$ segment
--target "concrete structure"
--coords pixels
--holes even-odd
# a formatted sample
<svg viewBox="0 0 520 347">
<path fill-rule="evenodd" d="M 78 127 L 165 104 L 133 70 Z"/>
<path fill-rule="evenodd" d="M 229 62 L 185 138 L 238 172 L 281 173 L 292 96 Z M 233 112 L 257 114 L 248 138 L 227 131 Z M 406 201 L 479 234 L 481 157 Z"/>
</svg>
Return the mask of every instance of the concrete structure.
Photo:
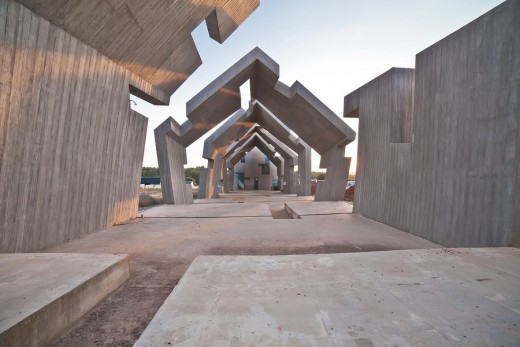
<svg viewBox="0 0 520 347">
<path fill-rule="evenodd" d="M 420 53 L 416 56 L 416 69 L 393 69 L 345 97 L 345 117 L 359 117 L 359 141 L 354 212 L 447 246 L 503 246 L 520 245 L 520 139 L 518 130 L 520 126 L 520 103 L 518 83 L 520 76 L 520 23 L 520 0 L 509 0 Z"/>
<path fill-rule="evenodd" d="M 188 1 L 176 2 L 160 1 L 144 5 L 137 1 L 128 0 L 116 1 L 104 0 L 97 2 L 86 0 L 73 1 L 35 0 L 18 0 L 25 6 L 96 50 L 147 83 L 144 86 L 140 83 L 131 86 L 131 92 L 146 99 L 150 102 L 158 104 L 168 104 L 170 95 L 203 63 L 190 33 L 205 20 L 210 37 L 221 43 L 259 6 L 260 0 L 243 0 L 238 3 L 232 0 Z"/>
<path fill-rule="evenodd" d="M 340 254 L 274 256 L 201 256 L 195 259 L 186 273 L 134 346 L 185 345 L 201 346 L 208 345 L 373 346 L 395 345 L 400 346 L 516 345 L 520 338 L 520 317 L 518 311 L 520 276 L 518 264 L 520 249 L 439 249 Z"/>
<path fill-rule="evenodd" d="M 217 0 L 203 3 L 186 1 L 174 2 L 98 1 L 0 0 L 0 42 L 3 47 L 0 58 L 0 231 L 0 252 L 22 252 L 37 251 L 137 217 L 138 192 L 146 132 L 147 119 L 130 109 L 129 92 L 156 104 L 168 104 L 170 94 L 201 64 L 191 36 L 191 31 L 206 18 L 211 37 L 222 41 L 257 7 L 258 1 Z"/>
<path fill-rule="evenodd" d="M 46 346 L 72 324 L 128 279 L 129 275 L 129 265 L 126 255 L 96 254 L 55 254 L 0 254 L 0 346 Z"/>
<path fill-rule="evenodd" d="M 260 102 L 282 122 L 299 136 L 322 156 L 320 167 L 329 169 L 330 175 L 323 185 L 325 191 L 330 192 L 329 186 L 342 185 L 332 181 L 336 177 L 340 177 L 346 163 L 343 159 L 340 164 L 336 164 L 338 157 L 337 153 L 342 151 L 346 145 L 355 139 L 355 132 L 351 129 L 336 115 L 301 84 L 297 81 L 290 87 L 278 81 L 279 75 L 279 65 L 258 48 L 255 48 L 227 70 L 189 101 L 186 106 L 188 120 L 180 126 L 171 116 L 156 130 L 156 140 L 160 171 L 162 167 L 168 168 L 161 172 L 162 182 L 167 182 L 162 188 L 164 197 L 175 196 L 175 181 L 183 181 L 185 177 L 179 177 L 171 172 L 180 172 L 183 156 L 178 154 L 212 128 L 239 110 L 241 105 L 240 88 L 246 81 L 250 80 L 251 98 Z M 304 153 L 300 153 L 298 166 L 302 165 L 304 174 L 310 166 L 310 150 Z M 301 185 L 299 195 L 310 195 L 310 185 Z M 301 182 L 310 181 L 310 176 L 300 175 Z M 165 199 L 165 203 L 183 203 L 180 197 L 178 202 Z M 177 169 L 167 169 L 176 164 Z M 327 198 L 326 193 L 322 197 Z M 271 130 L 263 124 L 266 129 Z"/>
</svg>

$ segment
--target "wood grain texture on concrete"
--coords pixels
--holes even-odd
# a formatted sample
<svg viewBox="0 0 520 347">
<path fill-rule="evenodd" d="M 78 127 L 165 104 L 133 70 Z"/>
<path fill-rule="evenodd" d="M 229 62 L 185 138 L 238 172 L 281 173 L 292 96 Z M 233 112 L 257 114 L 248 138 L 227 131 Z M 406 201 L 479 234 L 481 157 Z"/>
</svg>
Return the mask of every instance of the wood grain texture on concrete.
<svg viewBox="0 0 520 347">
<path fill-rule="evenodd" d="M 88 0 L 17 0 L 22 4 L 71 34 L 155 87 L 160 93 L 148 93 L 155 97 L 148 101 L 160 104 L 168 104 L 170 95 L 202 64 L 199 54 L 192 37 L 191 32 L 205 20 L 210 37 L 221 43 L 259 6 L 260 0 L 215 0 L 171 1 L 160 0 L 151 2 L 134 0 L 113 1 L 109 0 L 92 1 Z M 140 85 L 134 85 L 135 89 L 140 89 Z"/>
<path fill-rule="evenodd" d="M 0 254 L 0 346 L 46 346 L 57 336 L 129 278 L 129 267 L 126 255 L 95 254 L 52 254 L 30 253 L 28 254 Z"/>
<path fill-rule="evenodd" d="M 273 256 L 201 256 L 195 259 L 181 280 L 134 346 L 180 345 L 206 346 L 215 345 L 308 345 L 331 346 L 345 345 L 362 346 L 396 345 L 405 346 L 516 345 L 520 339 L 519 270 L 520 250 L 508 248 L 496 249 L 436 249 L 337 254 Z"/>
<path fill-rule="evenodd" d="M 418 54 L 415 71 L 406 69 L 393 69 L 345 97 L 345 117 L 360 117 L 358 159 L 354 211 L 366 216 L 447 246 L 507 246 L 520 244 L 520 139 L 520 103 L 518 83 L 520 77 L 520 0 L 509 0 Z"/>
<path fill-rule="evenodd" d="M 137 215 L 138 190 L 146 133 L 147 119 L 129 108 L 129 85 L 132 78 L 131 73 L 72 36 L 14 1 L 2 0 L 0 4 L 0 41 L 3 47 L 0 64 L 0 190 L 0 252 L 26 252 L 40 250 L 131 219 Z"/>
</svg>

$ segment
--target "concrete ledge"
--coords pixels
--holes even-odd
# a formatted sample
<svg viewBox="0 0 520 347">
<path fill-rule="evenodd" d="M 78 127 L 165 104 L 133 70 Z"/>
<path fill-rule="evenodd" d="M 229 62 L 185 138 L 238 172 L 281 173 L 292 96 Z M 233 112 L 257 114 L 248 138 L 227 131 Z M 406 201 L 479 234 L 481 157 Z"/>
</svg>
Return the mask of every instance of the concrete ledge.
<svg viewBox="0 0 520 347">
<path fill-rule="evenodd" d="M 264 203 L 218 203 L 204 204 L 196 203 L 198 204 L 186 205 L 163 205 L 154 207 L 146 210 L 143 213 L 144 218 L 219 218 L 242 217 L 265 217 L 272 218 L 268 205 Z"/>
<path fill-rule="evenodd" d="M 313 201 L 295 201 L 291 202 L 285 203 L 285 210 L 290 214 L 296 219 L 306 216 L 326 215 L 339 214 L 348 214 L 352 213 L 352 205 L 347 203 L 344 201 L 323 201 L 319 202 Z"/>
<path fill-rule="evenodd" d="M 31 253 L 27 254 L 0 254 L 0 346 L 46 346 L 63 331 L 129 278 L 129 267 L 126 255 L 93 254 Z"/>
</svg>

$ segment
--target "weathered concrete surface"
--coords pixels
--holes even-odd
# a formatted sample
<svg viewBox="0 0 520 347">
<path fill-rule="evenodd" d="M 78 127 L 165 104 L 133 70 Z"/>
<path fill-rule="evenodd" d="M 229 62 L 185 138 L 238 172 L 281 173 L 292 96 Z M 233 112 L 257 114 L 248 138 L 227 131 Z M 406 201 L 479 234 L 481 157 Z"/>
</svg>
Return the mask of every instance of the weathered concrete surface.
<svg viewBox="0 0 520 347">
<path fill-rule="evenodd" d="M 0 4 L 0 44 L 2 48 L 0 64 L 0 172 L 0 252 L 32 252 L 71 240 L 118 223 L 125 222 L 137 216 L 139 185 L 146 133 L 147 119 L 129 108 L 129 85 L 134 77 L 130 72 L 13 0 L 2 0 Z"/>
<path fill-rule="evenodd" d="M 226 204 L 222 203 L 217 203 L 215 204 L 177 205 L 163 205 L 148 209 L 141 214 L 145 218 L 217 218 L 240 217 L 265 217 L 272 218 L 268 205 L 261 203 L 230 203 Z"/>
<path fill-rule="evenodd" d="M 520 100 L 519 96 L 520 62 L 520 0 L 509 0 L 418 54 L 415 71 L 404 69 L 393 69 L 345 97 L 345 116 L 360 117 L 359 133 L 358 166 L 356 177 L 355 212 L 448 246 L 499 246 L 520 245 L 520 147 L 519 128 Z"/>
<path fill-rule="evenodd" d="M 126 255 L 93 254 L 56 254 L 26 254 L 0 254 L 0 346 L 46 346 L 76 320 L 87 312 L 128 279 L 129 275 L 129 267 Z"/>
<path fill-rule="evenodd" d="M 185 186 L 186 182 L 184 167 L 187 163 L 186 148 L 166 135 L 169 131 L 180 131 L 176 122 L 170 117 L 154 130 L 157 156 L 162 165 L 159 166 L 159 170 L 161 179 L 161 189 L 164 203 L 169 204 L 186 204 L 191 203 L 193 199 L 192 195 L 187 193 Z"/>
<path fill-rule="evenodd" d="M 405 346 L 516 345 L 520 339 L 520 267 L 520 249 L 443 249 L 316 255 L 274 256 L 202 256 L 197 258 L 134 346 L 183 345 L 203 346 L 216 345 L 311 345 L 328 346 L 347 345 L 358 346 L 401 345 Z"/>
<path fill-rule="evenodd" d="M 139 218 L 132 223 L 110 228 L 47 250 L 47 252 L 98 253 L 128 253 L 131 273 L 129 281 L 86 315 L 68 332 L 53 342 L 53 346 L 132 345 L 150 321 L 195 257 L 199 255 L 267 255 L 360 252 L 401 249 L 431 248 L 440 246 L 410 234 L 354 214 L 307 216 L 305 220 L 291 219 L 274 219 L 270 217 L 196 218 Z M 286 201 L 311 201 L 313 197 L 302 197 L 270 191 L 250 191 L 224 194 L 218 199 L 196 201 L 194 205 L 179 206 L 186 209 L 196 206 L 199 201 L 208 209 L 215 205 L 227 205 L 226 201 L 268 204 L 270 211 L 282 211 Z M 228 205 L 243 205 L 237 203 Z"/>
<path fill-rule="evenodd" d="M 169 96 L 203 63 L 190 33 L 205 19 L 210 37 L 221 43 L 259 6 L 260 0 L 244 0 L 237 2 L 233 0 L 181 1 L 176 2 L 158 1 L 151 3 L 128 0 L 116 1 L 105 0 L 94 2 L 87 0 L 74 1 L 34 0 L 17 0 L 21 3 L 56 25 L 65 30 L 157 88 L 160 92 L 148 101 L 169 104 Z M 143 94 L 151 94 L 149 90 L 142 90 Z"/>
<path fill-rule="evenodd" d="M 307 89 L 297 81 L 290 87 L 279 81 L 279 67 L 277 63 L 260 49 L 256 47 L 228 69 L 186 103 L 186 116 L 188 120 L 181 125 L 174 123 L 174 128 L 179 128 L 180 132 L 170 131 L 165 134 L 183 146 L 187 147 L 218 124 L 236 112 L 241 109 L 241 102 L 240 87 L 250 79 L 251 97 L 264 105 L 292 130 L 299 134 L 301 138 L 320 154 L 323 155 L 333 147 L 343 147 L 355 139 L 355 132 Z M 310 195 L 310 179 L 305 170 L 300 173 L 300 182 L 307 182 L 308 177 L 309 185 L 300 186 L 299 195 Z M 328 161 L 323 161 L 321 166 L 325 168 L 329 166 Z M 305 161 L 303 168 L 310 167 L 310 161 Z M 168 164 L 159 161 L 159 166 Z M 268 126 L 262 124 L 266 129 L 270 130 Z M 278 139 L 283 139 L 272 132 Z"/>
<path fill-rule="evenodd" d="M 396 129 L 407 128 L 413 113 L 413 102 L 415 74 L 413 69 L 398 69 L 394 68 L 370 82 L 345 98 L 345 110 L 356 109 L 359 116 L 358 163 L 356 171 L 356 194 L 354 194 L 354 212 L 406 231 L 410 230 L 409 217 L 418 207 L 410 206 L 411 184 L 411 154 L 412 144 L 402 142 L 407 141 L 411 142 L 411 137 L 398 138 Z"/>
<path fill-rule="evenodd" d="M 295 201 L 285 202 L 285 208 L 292 216 L 296 218 L 300 218 L 306 216 L 321 215 L 344 214 L 352 213 L 352 205 L 344 201 L 331 201 L 317 202 Z"/>
</svg>

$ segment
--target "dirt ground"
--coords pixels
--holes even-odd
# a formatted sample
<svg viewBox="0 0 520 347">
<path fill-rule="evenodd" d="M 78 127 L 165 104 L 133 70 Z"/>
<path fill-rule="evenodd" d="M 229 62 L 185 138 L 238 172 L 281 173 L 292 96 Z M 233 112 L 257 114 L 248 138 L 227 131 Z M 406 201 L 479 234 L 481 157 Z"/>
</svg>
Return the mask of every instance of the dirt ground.
<svg viewBox="0 0 520 347">
<path fill-rule="evenodd" d="M 53 248 L 47 252 L 107 253 L 128 253 L 130 262 L 130 279 L 78 321 L 66 332 L 53 342 L 51 346 L 132 346 L 195 258 L 200 255 L 273 255 L 339 253 L 414 248 L 429 248 L 437 245 L 411 235 L 358 216 L 350 215 L 319 216 L 298 220 L 292 219 L 283 207 L 283 201 L 276 199 L 270 201 L 268 197 L 260 197 L 268 205 L 274 218 L 208 218 L 204 219 L 188 218 L 150 218 L 138 219 L 133 223 L 114 227 Z"/>
</svg>

